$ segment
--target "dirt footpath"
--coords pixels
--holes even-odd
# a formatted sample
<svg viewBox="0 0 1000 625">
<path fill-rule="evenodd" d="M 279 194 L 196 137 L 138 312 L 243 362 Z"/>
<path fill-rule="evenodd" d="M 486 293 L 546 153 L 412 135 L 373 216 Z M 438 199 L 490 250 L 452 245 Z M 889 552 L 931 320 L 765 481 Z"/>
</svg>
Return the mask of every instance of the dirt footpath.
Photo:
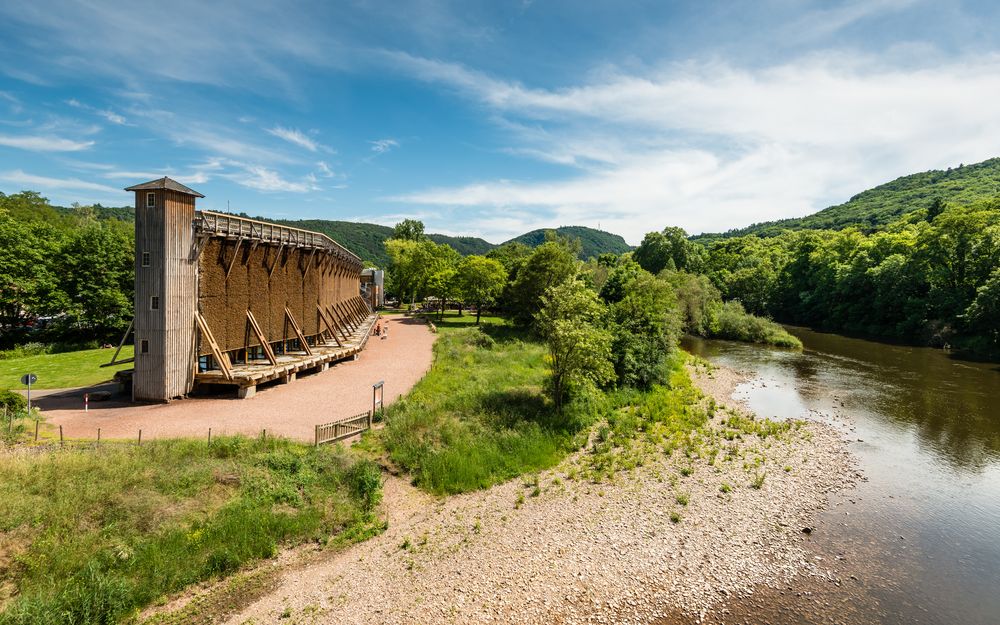
<svg viewBox="0 0 1000 625">
<path fill-rule="evenodd" d="M 259 435 L 264 428 L 271 434 L 307 441 L 314 439 L 314 425 L 368 411 L 372 404 L 372 384 L 384 379 L 386 405 L 407 392 L 428 370 L 432 362 L 432 348 L 435 337 L 425 323 L 401 317 L 382 317 L 389 327 L 388 338 L 371 337 L 366 348 L 355 361 L 346 361 L 332 366 L 328 371 L 301 377 L 290 384 L 260 387 L 256 396 L 245 400 L 235 399 L 235 390 L 226 395 L 178 400 L 167 404 L 143 405 L 114 400 L 91 404 L 89 412 L 82 411 L 84 389 L 48 393 L 37 401 L 49 423 L 57 427 L 62 424 L 65 438 L 95 438 L 99 427 L 103 439 L 135 438 L 141 428 L 143 440 L 160 437 L 204 437 L 212 428 L 212 435 L 235 434 Z"/>
</svg>

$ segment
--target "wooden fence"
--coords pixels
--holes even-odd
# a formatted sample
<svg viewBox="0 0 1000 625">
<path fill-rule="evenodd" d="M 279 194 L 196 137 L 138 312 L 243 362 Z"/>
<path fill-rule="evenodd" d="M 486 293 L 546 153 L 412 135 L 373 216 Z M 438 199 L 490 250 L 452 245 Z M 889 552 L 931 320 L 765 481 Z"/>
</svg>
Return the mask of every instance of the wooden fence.
<svg viewBox="0 0 1000 625">
<path fill-rule="evenodd" d="M 366 412 L 330 423 L 317 425 L 315 427 L 315 445 L 334 442 L 345 439 L 365 431 L 371 429 L 373 414 L 371 410 Z"/>
</svg>

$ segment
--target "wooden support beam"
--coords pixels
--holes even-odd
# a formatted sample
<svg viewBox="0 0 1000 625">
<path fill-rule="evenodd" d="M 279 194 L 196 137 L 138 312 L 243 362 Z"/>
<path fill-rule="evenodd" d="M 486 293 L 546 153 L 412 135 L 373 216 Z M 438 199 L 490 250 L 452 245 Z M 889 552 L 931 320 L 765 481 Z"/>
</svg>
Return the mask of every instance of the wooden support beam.
<svg viewBox="0 0 1000 625">
<path fill-rule="evenodd" d="M 285 312 L 286 318 L 290 324 L 300 343 L 303 350 L 308 355 L 313 355 L 311 348 L 308 344 L 305 337 L 302 333 L 290 310 L 285 306 Z"/>
<path fill-rule="evenodd" d="M 232 365 L 227 354 L 223 352 L 217 343 L 206 321 L 199 311 L 195 314 L 200 330 L 208 341 L 214 357 L 223 373 L 224 377 L 229 381 L 233 381 Z"/>
<path fill-rule="evenodd" d="M 337 335 L 333 325 L 330 322 L 321 306 L 317 304 L 317 309 L 319 316 L 323 324 L 327 329 L 329 334 L 336 342 L 339 347 L 343 347 L 343 344 Z"/>
<path fill-rule="evenodd" d="M 335 307 L 340 314 L 341 318 L 345 321 L 347 326 L 353 331 L 359 326 L 355 323 L 346 308 L 344 307 L 342 302 L 335 304 Z"/>
<path fill-rule="evenodd" d="M 274 352 L 253 314 L 250 310 L 246 310 L 247 321 L 257 338 L 264 352 L 266 357 L 272 366 L 277 366 L 277 361 Z"/>
<path fill-rule="evenodd" d="M 329 305 L 327 309 L 329 316 L 334 319 L 334 323 L 335 327 L 339 330 L 344 340 L 348 340 L 348 335 L 344 329 L 345 323 L 341 319 L 339 315 L 336 311 L 333 305 Z"/>
<path fill-rule="evenodd" d="M 194 263 L 198 261 L 207 243 L 211 237 L 209 234 L 203 233 L 198 235 L 197 239 L 195 242 L 191 259 Z"/>
<path fill-rule="evenodd" d="M 311 266 L 312 268 L 314 258 L 316 253 L 316 248 L 312 248 L 309 258 L 305 267 L 303 271 L 303 280 L 307 275 Z"/>
<path fill-rule="evenodd" d="M 233 256 L 228 266 L 226 273 L 226 279 L 227 281 L 238 257 L 243 238 L 236 239 L 238 240 L 234 249 Z"/>
<path fill-rule="evenodd" d="M 121 361 L 117 360 L 118 356 L 134 326 L 134 316 L 127 329 L 123 335 L 111 360 L 111 361 L 100 366 L 103 367 L 113 366 L 119 364 L 123 364 L 127 362 L 134 361 L 134 358 Z"/>
<path fill-rule="evenodd" d="M 282 252 L 283 252 L 285 245 L 283 241 L 279 246 L 273 263 L 269 270 L 268 279 L 270 280 L 277 266 L 280 261 Z"/>
</svg>

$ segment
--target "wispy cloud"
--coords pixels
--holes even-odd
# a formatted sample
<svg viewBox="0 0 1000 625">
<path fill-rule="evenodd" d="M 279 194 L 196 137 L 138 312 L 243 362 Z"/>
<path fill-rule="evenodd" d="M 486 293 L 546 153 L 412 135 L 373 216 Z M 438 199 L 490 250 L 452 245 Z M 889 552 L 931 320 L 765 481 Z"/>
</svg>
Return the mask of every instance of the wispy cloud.
<svg viewBox="0 0 1000 625">
<path fill-rule="evenodd" d="M 0 146 L 11 147 L 30 151 L 43 152 L 73 152 L 87 149 L 94 145 L 94 141 L 77 141 L 60 137 L 48 136 L 18 136 L 0 135 Z"/>
<path fill-rule="evenodd" d="M 117 125 L 123 125 L 127 124 L 127 119 L 123 116 L 110 110 L 100 110 L 96 113 L 110 122 Z"/>
<path fill-rule="evenodd" d="M 308 175 L 301 181 L 293 181 L 282 177 L 280 173 L 261 165 L 245 165 L 242 172 L 235 174 L 223 174 L 222 177 L 226 177 L 243 186 L 260 191 L 269 192 L 279 192 L 306 193 L 310 191 L 319 190 L 314 176 Z"/>
<path fill-rule="evenodd" d="M 288 128 L 276 126 L 267 130 L 268 133 L 307 150 L 313 152 L 317 152 L 321 147 L 318 143 L 297 129 Z"/>
<path fill-rule="evenodd" d="M 980 55 L 930 67 L 894 67 L 861 55 L 830 53 L 813 55 L 771 67 L 745 68 L 720 62 L 672 64 L 644 74 L 605 71 L 590 83 L 562 89 L 531 88 L 453 64 L 396 55 L 400 63 L 421 79 L 447 86 L 495 111 L 501 120 L 528 120 L 545 131 L 513 134 L 512 153 L 575 166 L 582 172 L 547 182 L 484 180 L 477 184 L 419 190 L 394 196 L 394 200 L 409 203 L 543 211 L 547 219 L 616 226 L 633 243 L 648 230 L 675 223 L 692 231 L 715 230 L 772 218 L 804 214 L 849 197 L 860 190 L 907 173 L 992 157 L 1000 140 L 1000 122 L 991 103 L 1000 98 L 1000 55 Z"/>
<path fill-rule="evenodd" d="M 95 191 L 107 193 L 120 193 L 120 189 L 76 178 L 54 178 L 27 173 L 20 169 L 0 173 L 0 181 L 12 184 L 24 185 L 24 188 L 48 190 L 72 190 Z"/>
<path fill-rule="evenodd" d="M 381 139 L 370 141 L 372 151 L 378 154 L 383 154 L 399 146 L 399 144 L 397 140 L 390 138 L 384 138 L 386 139 Z"/>
</svg>

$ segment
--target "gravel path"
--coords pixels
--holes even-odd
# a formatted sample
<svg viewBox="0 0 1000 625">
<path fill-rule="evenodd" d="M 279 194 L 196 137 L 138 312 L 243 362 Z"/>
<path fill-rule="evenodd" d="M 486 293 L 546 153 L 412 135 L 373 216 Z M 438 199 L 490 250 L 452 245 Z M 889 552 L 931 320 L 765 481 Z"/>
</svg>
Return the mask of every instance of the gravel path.
<svg viewBox="0 0 1000 625">
<path fill-rule="evenodd" d="M 846 487 L 857 477 L 841 438 L 826 426 L 810 423 L 789 441 L 745 439 L 740 443 L 745 450 L 766 445 L 766 479 L 760 489 L 751 488 L 748 471 L 738 462 L 715 463 L 696 461 L 691 476 L 679 474 L 680 457 L 661 458 L 603 485 L 568 478 L 577 456 L 540 476 L 541 494 L 532 496 L 535 486 L 518 479 L 485 491 L 438 500 L 393 477 L 386 484 L 385 508 L 390 527 L 383 535 L 339 553 L 284 571 L 273 590 L 225 622 L 235 625 L 273 623 L 422 623 L 666 623 L 698 621 L 710 612 L 724 610 L 727 598 L 753 593 L 758 584 L 784 584 L 797 575 L 826 576 L 822 563 L 809 559 L 800 542 L 813 514 L 825 505 L 828 492 Z M 705 391 L 730 406 L 732 388 L 742 378 L 733 371 L 716 368 L 712 374 L 702 370 L 696 379 Z M 723 482 L 733 487 L 730 493 L 721 491 Z M 671 511 L 680 514 L 679 522 L 671 521 Z"/>
<path fill-rule="evenodd" d="M 46 397 L 39 398 L 38 404 L 52 426 L 62 425 L 66 438 L 95 438 L 99 427 L 103 438 L 135 438 L 141 428 L 143 439 L 166 437 L 206 436 L 210 427 L 213 435 L 236 434 L 258 435 L 262 431 L 305 441 L 313 441 L 314 425 L 361 413 L 372 408 L 372 383 L 384 379 L 386 405 L 405 393 L 428 371 L 432 361 L 432 348 L 435 337 L 424 322 L 400 317 L 382 317 L 391 329 L 386 339 L 371 337 L 366 348 L 355 361 L 346 361 L 333 366 L 328 371 L 301 377 L 289 385 L 275 385 L 260 389 L 255 397 L 244 400 L 234 399 L 235 392 L 225 396 L 183 399 L 166 404 L 134 404 L 122 401 L 92 402 L 89 412 L 82 411 L 84 389 L 48 393 Z"/>
</svg>

